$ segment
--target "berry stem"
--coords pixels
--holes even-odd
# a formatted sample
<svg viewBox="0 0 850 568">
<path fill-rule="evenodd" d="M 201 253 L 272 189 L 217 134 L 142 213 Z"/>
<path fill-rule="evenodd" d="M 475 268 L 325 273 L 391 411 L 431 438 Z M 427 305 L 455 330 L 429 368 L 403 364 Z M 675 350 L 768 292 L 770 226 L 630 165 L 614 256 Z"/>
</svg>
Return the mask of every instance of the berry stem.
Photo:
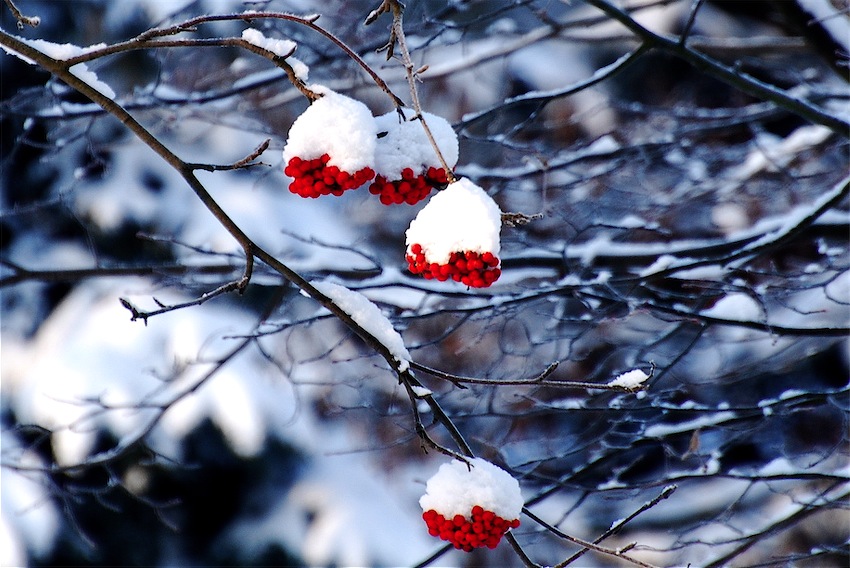
<svg viewBox="0 0 850 568">
<path fill-rule="evenodd" d="M 398 43 L 410 90 L 412 106 L 416 114 L 412 119 L 420 121 L 428 139 L 436 154 L 441 166 L 444 170 L 449 183 L 456 181 L 453 173 L 446 161 L 423 115 L 416 85 L 417 78 L 407 45 L 403 28 L 403 5 L 397 0 L 386 0 L 382 6 L 384 12 L 388 5 L 393 17 L 391 36 L 388 53 L 392 54 L 392 44 L 394 40 Z"/>
</svg>

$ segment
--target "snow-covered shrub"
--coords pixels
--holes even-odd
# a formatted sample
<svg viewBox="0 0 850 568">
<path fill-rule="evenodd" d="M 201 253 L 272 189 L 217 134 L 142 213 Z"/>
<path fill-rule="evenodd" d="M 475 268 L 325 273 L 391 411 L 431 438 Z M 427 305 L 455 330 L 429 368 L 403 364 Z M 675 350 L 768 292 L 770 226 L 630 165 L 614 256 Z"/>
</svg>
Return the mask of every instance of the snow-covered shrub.
<svg viewBox="0 0 850 568">
<path fill-rule="evenodd" d="M 420 121 L 412 117 L 409 110 L 403 112 L 404 120 L 396 110 L 376 118 L 379 131 L 383 135 L 378 140 L 375 162 L 376 177 L 369 189 L 372 194 L 379 195 L 382 203 L 386 205 L 405 203 L 413 205 L 426 198 L 433 188 L 444 188 L 448 182 L 447 174 L 430 142 Z M 458 139 L 450 124 L 444 118 L 428 113 L 422 114 L 448 167 L 453 168 L 458 161 Z"/>
<path fill-rule="evenodd" d="M 360 102 L 321 86 L 312 86 L 312 90 L 322 96 L 311 104 L 295 121 L 290 130 L 283 154 L 286 165 L 284 172 L 293 179 L 288 188 L 291 192 L 301 196 L 314 198 L 330 194 L 340 196 L 344 191 L 358 188 L 374 177 L 373 165 L 377 136 L 377 129 L 374 118 L 368 108 Z"/>
<path fill-rule="evenodd" d="M 520 525 L 519 516 L 524 505 L 518 482 L 504 470 L 481 458 L 473 458 L 468 464 L 457 460 L 442 465 L 436 474 L 428 480 L 425 493 L 420 500 L 424 519 L 431 535 L 450 542 L 458 549 L 468 551 L 482 547 L 495 548 L 507 531 Z"/>
<path fill-rule="evenodd" d="M 501 212 L 497 204 L 478 186 L 463 177 L 434 196 L 411 223 L 406 233 L 408 269 L 415 274 L 421 274 L 424 278 L 444 281 L 451 279 L 473 287 L 488 287 L 501 276 L 499 256 L 500 246 Z"/>
</svg>

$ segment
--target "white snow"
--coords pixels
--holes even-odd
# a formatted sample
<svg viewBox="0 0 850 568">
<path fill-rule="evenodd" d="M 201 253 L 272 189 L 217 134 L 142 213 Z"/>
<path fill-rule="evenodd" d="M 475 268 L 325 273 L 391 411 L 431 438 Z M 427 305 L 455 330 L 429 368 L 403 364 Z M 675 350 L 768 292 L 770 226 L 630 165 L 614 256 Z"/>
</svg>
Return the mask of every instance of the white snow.
<svg viewBox="0 0 850 568">
<path fill-rule="evenodd" d="M 432 395 L 433 394 L 431 390 L 421 386 L 414 385 L 411 388 L 415 395 L 420 398 Z"/>
<path fill-rule="evenodd" d="M 726 295 L 715 303 L 715 305 L 701 312 L 703 315 L 727 320 L 738 321 L 760 321 L 762 318 L 762 310 L 758 303 L 748 294 L 736 292 Z"/>
<path fill-rule="evenodd" d="M 390 180 L 400 179 L 402 170 L 409 167 L 418 175 L 422 169 L 430 167 L 440 167 L 441 165 L 420 121 L 409 119 L 414 115 L 411 109 L 404 109 L 404 114 L 407 120 L 402 121 L 398 112 L 393 111 L 375 118 L 379 132 L 387 132 L 386 136 L 378 139 L 374 171 Z M 458 159 L 458 142 L 456 134 L 449 123 L 441 117 L 423 111 L 422 115 L 428 126 L 443 157 L 450 168 L 454 167 Z"/>
<path fill-rule="evenodd" d="M 406 242 L 408 249 L 414 244 L 420 244 L 427 260 L 443 265 L 448 262 L 452 252 L 490 252 L 497 256 L 500 250 L 501 211 L 496 203 L 481 188 L 465 178 L 461 178 L 431 198 L 426 207 L 422 209 L 406 231 Z"/>
<path fill-rule="evenodd" d="M 412 358 L 404 344 L 402 337 L 394 328 L 391 323 L 378 307 L 362 294 L 335 283 L 314 281 L 310 283 L 323 294 L 328 297 L 344 311 L 350 315 L 355 322 L 372 335 L 385 346 L 399 363 L 399 370 L 403 371 L 407 369 Z"/>
<path fill-rule="evenodd" d="M 833 2 L 829 0 L 797 0 L 798 4 L 815 18 L 817 22 L 823 26 L 834 40 L 842 46 L 845 53 L 850 52 L 850 19 L 848 19 L 846 3 L 842 10 L 837 7 L 843 4 Z"/>
<path fill-rule="evenodd" d="M 283 151 L 283 157 L 285 162 L 296 156 L 306 160 L 317 158 L 326 153 L 330 155 L 330 163 L 347 172 L 353 173 L 365 167 L 373 167 L 377 137 L 377 128 L 374 118 L 368 108 L 360 102 L 319 85 L 311 85 L 310 89 L 324 96 L 313 102 L 294 122 L 289 132 L 288 139 Z"/>
<path fill-rule="evenodd" d="M 507 520 L 518 519 L 524 504 L 518 481 L 509 474 L 494 464 L 480 458 L 470 459 L 471 468 L 465 463 L 457 460 L 441 465 L 437 473 L 428 480 L 426 487 L 426 494 L 421 497 L 419 502 L 423 511 L 435 510 L 446 518 L 451 518 L 458 514 L 468 518 L 473 507 L 477 505 Z"/>
<path fill-rule="evenodd" d="M 708 413 L 688 421 L 672 424 L 657 424 L 651 425 L 645 429 L 643 435 L 649 438 L 662 437 L 677 433 L 688 432 L 698 429 L 716 425 L 733 419 L 737 417 L 737 413 L 730 411 L 720 411 L 713 413 Z"/>
<path fill-rule="evenodd" d="M 297 45 L 292 40 L 268 38 L 262 32 L 256 29 L 250 28 L 242 31 L 242 39 L 251 44 L 271 52 L 280 57 L 286 57 L 295 51 Z"/>
<path fill-rule="evenodd" d="M 639 387 L 650 377 L 645 372 L 639 369 L 634 369 L 619 375 L 608 383 L 608 386 L 614 386 L 629 389 L 634 389 Z"/>
<path fill-rule="evenodd" d="M 62 61 L 107 47 L 105 43 L 101 43 L 85 47 L 78 46 L 70 43 L 60 44 L 41 39 L 29 39 L 16 36 L 12 36 L 20 41 L 41 52 L 53 59 Z M 95 72 L 91 71 L 85 63 L 77 63 L 69 68 L 69 72 L 108 98 L 114 99 L 116 95 L 113 89 L 98 78 Z M 0 46 L 8 53 L 17 57 L 30 64 L 36 64 L 33 60 L 5 46 Z"/>
<path fill-rule="evenodd" d="M 48 554 L 54 544 L 60 523 L 60 514 L 50 495 L 50 483 L 44 474 L 37 471 L 18 471 L 4 466 L 0 486 L 0 566 L 23 566 L 27 564 L 26 549 L 40 556 Z M 35 469 L 46 466 L 36 453 L 23 447 L 19 440 L 14 437 L 10 430 L 3 430 L 2 435 L 2 457 L 4 462 L 14 463 Z"/>
<path fill-rule="evenodd" d="M 297 44 L 291 40 L 270 38 L 266 37 L 262 32 L 256 29 L 250 28 L 242 32 L 242 39 L 251 44 L 271 52 L 279 57 L 285 58 L 287 63 L 293 68 L 297 77 L 303 81 L 307 81 L 309 74 L 309 67 L 299 60 L 291 56 L 297 48 Z"/>
</svg>

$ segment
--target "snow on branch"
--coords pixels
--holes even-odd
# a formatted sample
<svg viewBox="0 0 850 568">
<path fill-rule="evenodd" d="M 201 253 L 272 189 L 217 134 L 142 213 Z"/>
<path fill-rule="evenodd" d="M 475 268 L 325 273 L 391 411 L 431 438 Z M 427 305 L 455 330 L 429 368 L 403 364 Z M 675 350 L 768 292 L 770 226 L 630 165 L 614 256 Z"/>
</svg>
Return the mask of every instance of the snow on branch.
<svg viewBox="0 0 850 568">
<path fill-rule="evenodd" d="M 408 369 L 412 358 L 401 336 L 394 328 L 392 324 L 376 305 L 363 295 L 338 284 L 327 282 L 320 282 L 312 281 L 312 285 L 323 294 L 329 298 L 351 317 L 354 321 L 383 345 L 385 346 L 399 364 L 398 371 L 402 372 Z"/>
</svg>

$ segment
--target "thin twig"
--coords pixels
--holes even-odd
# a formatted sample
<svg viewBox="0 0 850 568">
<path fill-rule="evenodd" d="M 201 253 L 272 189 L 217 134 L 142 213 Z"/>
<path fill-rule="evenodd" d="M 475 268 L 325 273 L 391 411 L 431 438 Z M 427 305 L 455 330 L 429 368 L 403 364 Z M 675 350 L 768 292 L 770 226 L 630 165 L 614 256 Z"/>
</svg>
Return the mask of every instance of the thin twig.
<svg viewBox="0 0 850 568">
<path fill-rule="evenodd" d="M 661 493 L 651 500 L 645 503 L 635 511 L 626 517 L 613 524 L 612 526 L 593 541 L 594 544 L 598 544 L 621 530 L 627 524 L 644 512 L 654 507 L 663 500 L 668 498 L 678 488 L 674 484 L 664 488 Z M 589 550 L 585 548 L 577 552 L 570 557 L 555 566 L 554 568 L 564 568 L 572 563 L 585 554 Z"/>
<path fill-rule="evenodd" d="M 595 551 L 599 553 L 616 557 L 634 564 L 643 568 L 660 568 L 656 566 L 627 555 L 621 550 L 604 547 L 582 539 L 568 535 L 545 521 L 524 507 L 522 512 L 527 516 L 550 532 L 563 539 L 583 547 L 583 548 Z"/>
<path fill-rule="evenodd" d="M 397 0 L 383 0 L 382 5 L 367 18 L 366 24 L 370 23 L 381 14 L 387 11 L 391 12 L 393 17 L 390 40 L 386 47 L 388 59 L 392 57 L 393 47 L 397 42 L 401 53 L 401 60 L 404 67 L 411 96 L 411 102 L 415 115 L 410 119 L 419 121 L 450 183 L 456 180 L 453 170 L 448 164 L 423 114 L 416 84 L 417 76 L 406 42 L 403 26 L 403 5 Z"/>
<path fill-rule="evenodd" d="M 7 6 L 16 20 L 17 26 L 19 30 L 23 29 L 25 25 L 35 28 L 40 24 L 40 17 L 36 16 L 26 16 L 18 9 L 13 0 L 4 0 Z"/>
<path fill-rule="evenodd" d="M 688 18 L 679 39 L 679 44 L 683 47 L 685 47 L 691 31 L 695 23 L 698 12 L 705 0 L 692 0 L 692 2 Z"/>
<path fill-rule="evenodd" d="M 268 149 L 271 139 L 267 139 L 257 147 L 252 153 L 241 159 L 231 164 L 225 165 L 218 165 L 195 163 L 187 164 L 192 168 L 211 172 L 216 171 L 227 171 L 248 168 L 261 165 L 268 165 L 261 162 L 254 161 Z"/>
</svg>

